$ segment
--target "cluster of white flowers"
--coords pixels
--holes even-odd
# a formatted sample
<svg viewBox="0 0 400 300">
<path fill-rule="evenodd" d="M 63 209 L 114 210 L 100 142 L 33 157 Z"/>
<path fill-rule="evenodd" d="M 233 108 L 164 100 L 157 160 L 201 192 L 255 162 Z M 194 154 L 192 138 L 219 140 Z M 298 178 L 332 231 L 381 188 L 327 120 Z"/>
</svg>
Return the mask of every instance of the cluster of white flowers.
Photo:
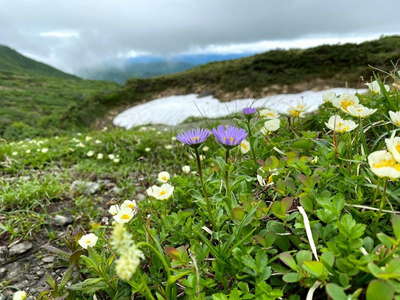
<svg viewBox="0 0 400 300">
<path fill-rule="evenodd" d="M 173 186 L 167 183 L 170 179 L 170 174 L 167 172 L 163 171 L 158 174 L 158 181 L 162 183 L 164 183 L 160 186 L 154 185 L 150 187 L 146 190 L 147 195 L 151 197 L 155 198 L 159 200 L 165 200 L 169 199 L 172 195 L 174 190 Z"/>
<path fill-rule="evenodd" d="M 367 86 L 371 93 L 376 94 L 380 94 L 381 92 L 381 87 L 378 81 L 374 80 L 376 81 L 374 81 L 370 83 L 366 83 Z M 390 87 L 388 85 L 384 84 L 382 84 L 383 88 L 387 91 L 391 90 L 390 89 Z"/>
<path fill-rule="evenodd" d="M 126 229 L 123 224 L 117 223 L 114 226 L 111 240 L 111 244 L 114 250 L 118 253 L 119 257 L 116 261 L 115 266 L 116 272 L 119 278 L 126 281 L 130 280 L 133 275 L 136 271 L 141 259 L 144 259 L 144 256 L 142 252 L 136 245 L 133 240 L 131 235 Z"/>
<path fill-rule="evenodd" d="M 359 103 L 359 100 L 357 96 L 352 94 L 343 94 L 338 96 L 333 93 L 328 94 L 323 96 L 325 102 L 330 102 L 333 106 L 354 117 L 361 118 L 365 118 L 371 115 L 377 111 L 377 109 L 372 109 L 365 106 Z"/>
<path fill-rule="evenodd" d="M 275 111 L 270 109 L 264 109 L 260 110 L 259 114 L 261 118 L 267 119 L 267 121 L 265 121 L 264 125 L 260 130 L 263 135 L 267 135 L 279 129 L 280 127 L 280 118 L 279 120 L 280 115 Z"/>
<path fill-rule="evenodd" d="M 120 205 L 114 205 L 110 206 L 109 211 L 109 212 L 113 217 L 114 221 L 118 223 L 127 223 L 136 215 L 138 210 L 138 206 L 135 200 L 126 200 Z"/>
</svg>

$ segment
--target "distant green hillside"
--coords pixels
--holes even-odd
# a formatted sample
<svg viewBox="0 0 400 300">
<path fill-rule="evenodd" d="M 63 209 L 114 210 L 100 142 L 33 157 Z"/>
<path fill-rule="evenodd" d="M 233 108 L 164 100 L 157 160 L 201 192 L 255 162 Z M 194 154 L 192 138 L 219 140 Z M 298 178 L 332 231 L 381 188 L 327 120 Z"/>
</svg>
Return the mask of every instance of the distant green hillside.
<svg viewBox="0 0 400 300">
<path fill-rule="evenodd" d="M 206 64 L 180 73 L 146 79 L 131 79 L 120 89 L 113 93 L 88 99 L 82 106 L 76 107 L 70 112 L 70 116 L 74 116 L 91 124 L 96 119 L 106 114 L 111 110 L 120 109 L 161 95 L 181 93 L 206 92 L 215 95 L 222 100 L 228 100 L 240 97 L 259 97 L 273 93 L 292 92 L 298 92 L 308 89 L 331 87 L 362 87 L 365 83 L 360 79 L 369 80 L 373 75 L 374 70 L 371 66 L 385 70 L 392 70 L 394 65 L 400 59 L 400 36 L 391 36 L 359 44 L 327 45 L 307 49 L 277 50 L 267 52 L 250 57 Z"/>
<path fill-rule="evenodd" d="M 33 60 L 6 46 L 0 45 L 0 72 L 7 72 L 26 73 L 34 75 L 47 76 L 61 78 L 67 78 L 71 79 L 77 77 L 63 72 L 46 64 Z"/>
</svg>

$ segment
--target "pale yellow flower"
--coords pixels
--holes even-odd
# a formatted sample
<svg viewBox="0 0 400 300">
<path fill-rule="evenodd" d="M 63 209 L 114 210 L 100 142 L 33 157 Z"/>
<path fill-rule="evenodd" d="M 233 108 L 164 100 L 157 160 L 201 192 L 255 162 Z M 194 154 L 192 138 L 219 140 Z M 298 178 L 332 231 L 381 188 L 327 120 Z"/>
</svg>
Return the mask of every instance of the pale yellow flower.
<svg viewBox="0 0 400 300">
<path fill-rule="evenodd" d="M 88 247 L 93 247 L 96 245 L 98 238 L 95 234 L 91 233 L 84 235 L 80 238 L 78 242 L 81 247 L 85 249 L 90 248 Z"/>
<path fill-rule="evenodd" d="M 289 107 L 288 112 L 289 115 L 293 117 L 302 118 L 303 118 L 307 109 L 307 106 L 304 104 L 297 104 L 297 105 Z"/>
<path fill-rule="evenodd" d="M 146 152 L 150 152 L 151 150 L 151 148 L 147 147 L 145 149 Z"/>
<path fill-rule="evenodd" d="M 397 162 L 400 162 L 400 137 L 394 137 L 394 135 L 392 135 L 391 138 L 387 139 L 385 139 L 385 144 L 386 142 L 387 149 L 392 155 Z"/>
<path fill-rule="evenodd" d="M 171 150 L 173 147 L 173 145 L 166 145 L 163 147 L 167 150 Z"/>
<path fill-rule="evenodd" d="M 126 223 L 128 222 L 134 217 L 135 213 L 132 209 L 128 208 L 121 208 L 116 215 L 113 216 L 114 220 L 118 223 Z"/>
<path fill-rule="evenodd" d="M 353 94 L 343 94 L 341 95 L 332 101 L 332 103 L 335 107 L 340 109 L 345 112 L 348 112 L 348 108 L 349 106 L 359 104 L 359 100 L 357 96 Z"/>
<path fill-rule="evenodd" d="M 391 120 L 393 124 L 399 127 L 400 127 L 400 111 L 395 112 L 391 111 L 389 111 L 389 115 Z"/>
<path fill-rule="evenodd" d="M 330 117 L 327 123 L 325 123 L 328 128 L 336 132 L 341 133 L 352 131 L 354 129 L 358 126 L 354 121 L 350 120 L 343 120 L 339 115 L 335 115 Z"/>
<path fill-rule="evenodd" d="M 113 154 L 109 154 L 108 157 L 110 160 L 113 160 L 117 157 Z"/>
<path fill-rule="evenodd" d="M 202 146 L 202 151 L 206 152 L 210 149 L 209 148 L 208 146 L 204 146 L 203 148 Z"/>
<path fill-rule="evenodd" d="M 261 133 L 264 135 L 266 135 L 279 129 L 280 127 L 280 119 L 272 119 L 265 122 L 263 128 L 261 129 Z"/>
<path fill-rule="evenodd" d="M 170 174 L 168 172 L 164 171 L 162 173 L 161 171 L 158 175 L 158 181 L 162 183 L 167 183 L 170 179 Z"/>
<path fill-rule="evenodd" d="M 260 117 L 262 117 L 268 119 L 277 119 L 279 118 L 279 114 L 276 112 L 272 110 L 268 109 L 263 109 L 259 111 Z"/>
<path fill-rule="evenodd" d="M 167 184 L 163 184 L 161 187 L 154 185 L 152 187 L 148 188 L 146 192 L 147 192 L 148 195 L 155 198 L 159 200 L 165 200 L 169 199 L 172 195 L 174 190 L 174 187 L 169 184 L 165 183 Z"/>
<path fill-rule="evenodd" d="M 88 151 L 86 155 L 89 157 L 92 157 L 95 153 L 95 152 L 91 150 L 92 151 Z"/>
<path fill-rule="evenodd" d="M 243 140 L 240 144 L 240 149 L 243 154 L 244 154 L 250 151 L 250 147 L 251 147 L 249 142 L 247 140 Z"/>
<path fill-rule="evenodd" d="M 373 173 L 379 177 L 383 177 L 392 179 L 396 179 L 400 177 L 400 164 L 396 161 L 391 153 L 385 150 L 377 151 L 371 153 L 368 157 L 368 162 L 371 169 Z"/>
<path fill-rule="evenodd" d="M 186 165 L 182 167 L 182 171 L 187 174 L 190 173 L 191 169 L 190 166 Z"/>
<path fill-rule="evenodd" d="M 24 291 L 18 291 L 14 293 L 13 296 L 13 300 L 23 300 L 27 299 L 27 293 Z"/>
<path fill-rule="evenodd" d="M 347 113 L 354 117 L 363 118 L 367 117 L 371 115 L 377 111 L 377 109 L 371 109 L 360 104 L 354 104 L 356 105 L 351 105 L 347 107 Z"/>
<path fill-rule="evenodd" d="M 97 155 L 97 159 L 101 160 L 102 158 L 103 160 L 104 155 L 102 153 L 98 153 Z"/>
<path fill-rule="evenodd" d="M 366 83 L 366 84 L 371 92 L 375 94 L 380 94 L 381 92 L 381 88 L 378 82 L 378 81 L 374 80 L 376 81 L 374 81 L 370 83 Z M 384 85 L 384 89 L 387 91 L 391 90 L 389 89 L 391 88 L 387 85 Z"/>
<path fill-rule="evenodd" d="M 41 151 L 43 153 L 47 153 L 49 149 L 47 148 L 42 148 Z"/>
</svg>

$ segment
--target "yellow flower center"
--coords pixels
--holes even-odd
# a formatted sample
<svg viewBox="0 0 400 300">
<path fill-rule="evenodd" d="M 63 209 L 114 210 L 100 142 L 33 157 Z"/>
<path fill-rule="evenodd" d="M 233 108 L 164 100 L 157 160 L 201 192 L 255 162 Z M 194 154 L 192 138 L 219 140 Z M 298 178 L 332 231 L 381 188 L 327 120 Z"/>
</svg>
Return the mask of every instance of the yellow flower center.
<svg viewBox="0 0 400 300">
<path fill-rule="evenodd" d="M 131 209 L 134 209 L 135 207 L 135 205 L 134 204 L 130 204 L 127 206 Z"/>
<path fill-rule="evenodd" d="M 400 127 L 400 121 L 398 121 L 394 122 L 395 125 L 399 127 Z"/>
<path fill-rule="evenodd" d="M 159 193 L 160 196 L 165 195 L 167 192 L 165 190 L 161 190 Z"/>
<path fill-rule="evenodd" d="M 400 151 L 400 144 L 397 144 L 395 147 L 395 148 L 399 153 Z"/>
<path fill-rule="evenodd" d="M 289 110 L 289 114 L 294 117 L 299 117 L 301 112 L 301 111 L 294 109 L 293 110 Z"/>
<path fill-rule="evenodd" d="M 398 171 L 400 171 L 400 164 L 398 163 L 393 159 L 386 159 L 388 160 L 383 160 L 378 162 L 374 164 L 373 165 L 374 168 L 382 168 L 387 167 L 394 168 Z"/>
<path fill-rule="evenodd" d="M 130 215 L 126 214 L 122 214 L 124 215 L 121 215 L 121 219 L 125 220 L 129 220 L 130 219 Z"/>
<path fill-rule="evenodd" d="M 343 100 L 340 102 L 340 106 L 345 110 L 347 110 L 348 106 L 353 105 L 354 103 L 354 101 L 350 100 Z"/>
<path fill-rule="evenodd" d="M 192 137 L 191 140 L 194 142 L 196 142 L 200 140 L 200 137 L 198 136 L 194 136 L 196 137 Z"/>
<path fill-rule="evenodd" d="M 226 142 L 228 140 L 232 143 L 235 139 L 232 137 L 226 138 L 225 136 L 224 141 Z"/>
</svg>

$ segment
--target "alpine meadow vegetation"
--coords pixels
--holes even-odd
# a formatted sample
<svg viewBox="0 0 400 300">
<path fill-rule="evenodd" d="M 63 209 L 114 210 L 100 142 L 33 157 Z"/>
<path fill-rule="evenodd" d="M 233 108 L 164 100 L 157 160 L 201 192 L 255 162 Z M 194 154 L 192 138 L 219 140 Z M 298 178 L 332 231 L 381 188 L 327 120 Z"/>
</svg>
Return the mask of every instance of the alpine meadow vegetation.
<svg viewBox="0 0 400 300">
<path fill-rule="evenodd" d="M 205 299 L 220 300 L 259 299 L 344 299 L 390 300 L 400 296 L 400 189 L 398 183 L 400 176 L 400 73 L 394 71 L 367 83 L 367 93 L 352 95 L 325 94 L 324 103 L 316 112 L 308 113 L 304 103 L 296 103 L 284 114 L 279 114 L 271 108 L 255 109 L 250 107 L 226 118 L 214 120 L 198 120 L 181 127 L 143 126 L 129 130 L 107 129 L 82 133 L 71 133 L 45 138 L 29 138 L 17 141 L 3 141 L 0 145 L 0 155 L 2 176 L 0 190 L 0 236 L 8 241 L 25 240 L 47 240 L 57 249 L 57 263 L 65 271 L 60 281 L 48 275 L 48 288 L 36 295 L 36 299 Z M 62 203 L 74 219 L 67 234 L 58 237 L 51 224 Z M 26 291 L 17 291 L 14 299 L 26 299 Z M 0 284 L 2 290 L 13 287 L 5 282 Z M 88 186 L 88 179 L 102 184 Z"/>
</svg>

